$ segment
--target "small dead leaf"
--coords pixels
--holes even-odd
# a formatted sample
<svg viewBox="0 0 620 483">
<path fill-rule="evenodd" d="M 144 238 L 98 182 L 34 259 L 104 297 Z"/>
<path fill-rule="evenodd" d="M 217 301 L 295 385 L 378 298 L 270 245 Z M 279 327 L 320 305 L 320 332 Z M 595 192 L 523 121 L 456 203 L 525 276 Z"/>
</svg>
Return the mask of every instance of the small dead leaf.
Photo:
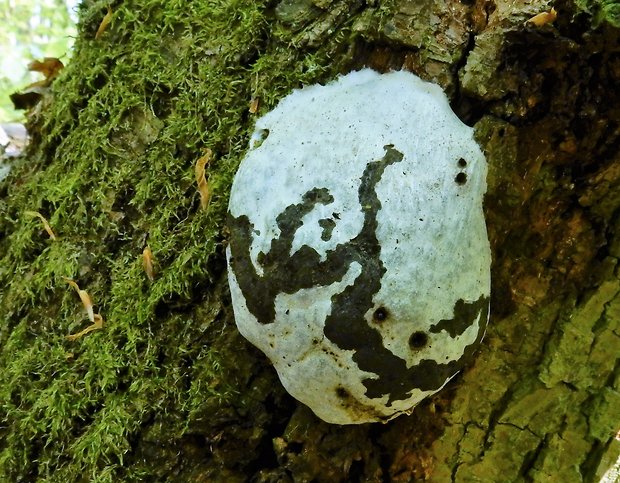
<svg viewBox="0 0 620 483">
<path fill-rule="evenodd" d="M 64 276 L 66 282 L 75 289 L 79 296 L 88 314 L 89 320 L 94 323 L 95 321 L 95 316 L 92 302 L 89 295 L 85 290 L 81 290 L 75 281 Z"/>
<path fill-rule="evenodd" d="M 151 282 L 154 281 L 153 257 L 152 252 L 148 244 L 144 249 L 142 255 L 143 266 L 144 270 L 148 277 Z"/>
<path fill-rule="evenodd" d="M 258 97 L 256 97 L 252 99 L 249 106 L 249 111 L 252 115 L 253 114 L 257 113 L 259 108 L 260 100 Z"/>
<path fill-rule="evenodd" d="M 58 76 L 59 72 L 64 68 L 64 64 L 57 58 L 53 57 L 45 57 L 42 61 L 34 60 L 28 64 L 28 70 L 42 73 L 45 77 L 46 81 L 50 81 Z"/>
<path fill-rule="evenodd" d="M 550 23 L 552 23 L 556 20 L 557 16 L 557 11 L 552 7 L 550 11 L 544 12 L 538 14 L 526 21 L 526 24 L 532 25 L 536 27 L 540 27 Z"/>
<path fill-rule="evenodd" d="M 10 98 L 16 110 L 25 110 L 33 108 L 40 101 L 43 96 L 50 88 L 39 85 L 34 85 L 40 83 L 35 83 L 28 86 L 21 91 L 10 94 Z M 46 82 L 45 80 L 40 82 Z"/>
<path fill-rule="evenodd" d="M 95 39 L 99 39 L 103 34 L 112 20 L 113 12 L 110 6 L 107 6 L 108 10 L 106 14 L 103 18 L 99 26 L 95 35 Z"/>
<path fill-rule="evenodd" d="M 75 334 L 67 335 L 66 339 L 73 341 L 85 335 L 90 332 L 103 328 L 104 323 L 103 319 L 100 314 L 94 314 L 94 320 L 93 324 L 87 327 L 81 331 Z"/>
<path fill-rule="evenodd" d="M 77 292 L 88 314 L 90 320 L 92 324 L 76 334 L 67 335 L 66 338 L 72 341 L 82 337 L 83 336 L 92 331 L 97 330 L 102 328 L 104 323 L 102 316 L 93 312 L 93 305 L 89 295 L 85 290 L 81 290 L 75 281 L 66 277 L 64 277 L 68 284 L 74 288 Z"/>
<path fill-rule="evenodd" d="M 19 92 L 11 93 L 10 98 L 14 105 L 15 109 L 30 109 L 36 105 L 48 90 L 54 78 L 57 77 L 60 71 L 64 66 L 59 59 L 51 57 L 45 57 L 43 61 L 35 60 L 28 65 L 28 70 L 42 73 L 45 77 L 45 79 L 31 83 Z"/>
<path fill-rule="evenodd" d="M 201 201 L 201 206 L 203 210 L 208 206 L 211 196 L 211 192 L 206 179 L 205 172 L 205 166 L 210 160 L 212 156 L 212 149 L 207 148 L 204 155 L 197 160 L 195 167 L 195 174 L 198 191 L 200 195 Z"/>
<path fill-rule="evenodd" d="M 38 212 L 32 211 L 25 211 L 24 214 L 32 217 L 36 217 L 40 219 L 46 232 L 52 240 L 56 240 L 57 238 L 50 226 L 46 218 Z"/>
</svg>

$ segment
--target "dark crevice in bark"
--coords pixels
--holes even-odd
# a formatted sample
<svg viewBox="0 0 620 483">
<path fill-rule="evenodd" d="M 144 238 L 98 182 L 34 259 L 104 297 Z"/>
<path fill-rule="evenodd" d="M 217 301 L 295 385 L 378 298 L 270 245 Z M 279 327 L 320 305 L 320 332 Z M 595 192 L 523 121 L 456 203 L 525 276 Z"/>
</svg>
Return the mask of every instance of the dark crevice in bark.
<svg viewBox="0 0 620 483">
<path fill-rule="evenodd" d="M 456 449 L 455 454 L 458 459 L 457 461 L 451 469 L 451 482 L 456 483 L 457 473 L 461 464 L 460 459 L 462 444 L 464 438 L 467 433 L 469 425 L 474 425 L 476 424 L 471 422 L 467 422 L 463 425 L 463 429 L 461 437 L 458 440 L 456 444 Z"/>
<path fill-rule="evenodd" d="M 376 424 L 369 427 L 368 436 L 373 445 L 379 453 L 379 466 L 381 470 L 381 479 L 382 483 L 391 483 L 390 470 L 392 463 L 392 456 L 389 451 L 381 442 L 382 436 L 387 433 L 390 428 L 389 425 L 382 425 Z"/>
<path fill-rule="evenodd" d="M 494 404 L 494 408 L 490 413 L 488 425 L 485 436 L 481 453 L 481 458 L 487 450 L 491 448 L 492 444 L 490 439 L 494 432 L 495 428 L 499 423 L 499 419 L 504 413 L 512 401 L 513 397 L 513 392 L 509 390 Z"/>
<path fill-rule="evenodd" d="M 472 126 L 486 113 L 485 103 L 479 100 L 467 96 L 462 93 L 462 86 L 459 77 L 462 70 L 467 63 L 470 54 L 474 48 L 476 43 L 476 34 L 469 31 L 467 42 L 459 60 L 454 66 L 453 71 L 455 90 L 451 106 L 459 118 L 467 125 Z"/>
<path fill-rule="evenodd" d="M 543 438 L 539 443 L 535 449 L 527 453 L 523 457 L 523 461 L 519 471 L 519 475 L 523 477 L 525 481 L 530 482 L 534 481 L 533 477 L 529 473 L 531 469 L 532 469 L 538 458 L 542 450 L 546 447 L 547 443 L 547 438 Z"/>
<path fill-rule="evenodd" d="M 610 445 L 612 440 L 610 440 L 605 444 L 598 440 L 594 440 L 591 447 L 584 460 L 579 466 L 579 471 L 582 477 L 582 481 L 586 482 L 595 481 L 594 476 L 608 445 Z"/>
</svg>

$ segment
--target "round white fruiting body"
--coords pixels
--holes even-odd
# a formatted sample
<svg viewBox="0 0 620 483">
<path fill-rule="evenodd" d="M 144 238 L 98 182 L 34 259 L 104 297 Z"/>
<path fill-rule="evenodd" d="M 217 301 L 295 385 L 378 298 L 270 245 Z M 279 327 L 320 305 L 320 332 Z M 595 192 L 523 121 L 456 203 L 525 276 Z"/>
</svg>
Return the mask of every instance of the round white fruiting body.
<svg viewBox="0 0 620 483">
<path fill-rule="evenodd" d="M 483 336 L 488 317 L 491 255 L 482 207 L 487 167 L 483 154 L 473 138 L 473 130 L 456 118 L 441 88 L 404 71 L 382 74 L 366 69 L 343 76 L 326 86 L 316 85 L 294 91 L 257 122 L 251 145 L 234 179 L 229 206 L 230 245 L 228 249 L 229 281 L 236 323 L 242 335 L 269 356 L 286 390 L 327 422 L 341 424 L 387 421 L 411 410 L 421 399 L 437 391 L 468 362 Z"/>
</svg>

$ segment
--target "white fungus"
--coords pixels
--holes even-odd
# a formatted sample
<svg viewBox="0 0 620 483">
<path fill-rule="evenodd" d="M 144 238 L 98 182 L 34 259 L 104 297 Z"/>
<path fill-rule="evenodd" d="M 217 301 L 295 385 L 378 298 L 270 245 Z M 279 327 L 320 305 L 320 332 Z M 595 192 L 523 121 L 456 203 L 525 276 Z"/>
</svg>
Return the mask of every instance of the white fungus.
<svg viewBox="0 0 620 483">
<path fill-rule="evenodd" d="M 343 76 L 326 86 L 316 85 L 294 91 L 257 122 L 250 148 L 234 178 L 229 207 L 230 244 L 228 250 L 229 280 L 236 323 L 242 335 L 269 356 L 286 390 L 328 423 L 345 424 L 385 421 L 410 412 L 423 398 L 440 390 L 471 358 L 484 333 L 488 317 L 490 286 L 490 250 L 482 208 L 487 167 L 483 154 L 473 138 L 473 130 L 456 118 L 441 88 L 406 72 L 379 73 L 366 69 Z"/>
</svg>

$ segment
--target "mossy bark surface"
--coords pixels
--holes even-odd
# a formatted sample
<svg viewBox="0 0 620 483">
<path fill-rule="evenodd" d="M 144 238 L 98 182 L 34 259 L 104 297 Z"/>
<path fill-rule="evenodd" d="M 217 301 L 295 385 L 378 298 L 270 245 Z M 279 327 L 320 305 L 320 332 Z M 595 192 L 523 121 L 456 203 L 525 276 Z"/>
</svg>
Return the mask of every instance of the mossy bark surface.
<svg viewBox="0 0 620 483">
<path fill-rule="evenodd" d="M 0 479 L 8 481 L 568 481 L 595 481 L 616 461 L 620 448 L 616 437 L 620 424 L 620 98 L 619 4 L 608 1 L 556 2 L 557 20 L 539 26 L 527 20 L 551 8 L 551 2 L 311 0 L 253 1 L 114 1 L 112 23 L 95 38 L 109 3 L 85 0 L 80 7 L 80 27 L 73 59 L 29 116 L 31 146 L 0 185 Z M 491 323 L 476 361 L 435 397 L 391 423 L 341 427 L 324 423 L 285 393 L 267 359 L 238 335 L 231 310 L 223 252 L 227 235 L 225 220 L 228 192 L 257 115 L 266 112 L 295 87 L 328 80 L 364 65 L 380 71 L 405 68 L 444 87 L 462 121 L 474 126 L 490 166 L 486 216 L 494 255 Z M 65 337 L 91 324 L 68 277 L 89 293 L 105 326 L 73 341 Z M 211 202 L 202 210 L 193 168 L 208 147 L 214 153 L 206 169 Z M 142 252 L 147 243 L 153 253 L 155 276 L 151 282 L 143 269 Z M 38 220 L 24 215 L 34 210 L 46 217 L 58 238 L 51 240 Z"/>
</svg>

